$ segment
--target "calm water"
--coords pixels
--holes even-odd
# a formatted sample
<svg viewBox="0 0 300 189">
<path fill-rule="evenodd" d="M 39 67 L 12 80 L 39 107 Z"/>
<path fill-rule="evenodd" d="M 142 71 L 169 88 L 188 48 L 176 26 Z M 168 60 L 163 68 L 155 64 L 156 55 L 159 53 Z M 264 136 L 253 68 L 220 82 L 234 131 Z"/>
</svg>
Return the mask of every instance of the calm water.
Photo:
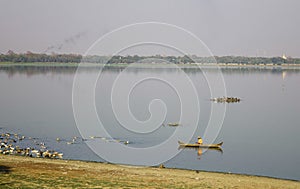
<svg viewBox="0 0 300 189">
<path fill-rule="evenodd" d="M 235 104 L 228 104 L 224 122 L 216 141 L 224 141 L 223 152 L 211 150 L 207 151 L 200 156 L 195 149 L 184 149 L 175 157 L 164 163 L 168 167 L 251 174 L 300 180 L 300 153 L 298 144 L 300 143 L 300 100 L 300 70 L 294 69 L 280 69 L 235 68 L 222 70 L 228 96 L 242 97 L 242 102 Z M 98 161 L 103 161 L 80 140 L 69 146 L 66 141 L 71 141 L 72 137 L 80 135 L 75 123 L 72 107 L 72 90 L 75 68 L 3 67 L 0 70 L 0 85 L 1 89 L 0 108 L 0 132 L 14 132 L 33 137 L 44 142 L 52 148 L 64 152 L 64 158 Z M 123 69 L 119 68 L 110 68 L 104 70 L 95 89 L 96 99 L 96 107 L 99 117 L 112 138 L 106 139 L 106 142 L 115 142 L 115 140 L 130 141 L 129 147 L 143 148 L 159 144 L 174 133 L 175 128 L 163 126 L 148 134 L 139 134 L 131 132 L 121 126 L 115 117 L 110 103 L 112 84 Z M 147 105 L 154 99 L 162 99 L 168 108 L 164 124 L 177 121 L 180 114 L 180 100 L 173 89 L 165 83 L 154 80 L 148 80 L 136 86 L 129 97 L 129 104 L 132 114 L 139 120 L 147 120 L 150 116 Z M 194 69 L 183 69 L 193 82 L 199 95 L 201 110 L 198 127 L 193 138 L 202 135 L 209 120 L 212 104 L 209 100 L 210 96 L 209 89 L 201 71 Z M 182 73 L 175 69 L 151 68 L 144 69 L 140 68 L 132 68 L 125 73 L 127 78 L 144 77 L 155 75 L 162 75 L 175 79 Z M 80 74 L 87 75 L 97 73 L 90 67 Z M 215 108 L 222 108 L 223 104 L 217 104 Z M 186 124 L 179 128 L 184 132 Z M 57 137 L 62 138 L 61 142 L 56 142 Z"/>
</svg>

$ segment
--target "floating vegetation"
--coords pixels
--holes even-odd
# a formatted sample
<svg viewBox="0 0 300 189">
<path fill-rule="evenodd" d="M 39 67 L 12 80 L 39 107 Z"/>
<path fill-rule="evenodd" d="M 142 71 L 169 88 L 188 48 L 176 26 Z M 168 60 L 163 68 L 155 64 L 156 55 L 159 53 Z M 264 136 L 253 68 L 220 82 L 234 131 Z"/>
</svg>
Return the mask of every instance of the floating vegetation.
<svg viewBox="0 0 300 189">
<path fill-rule="evenodd" d="M 106 142 L 109 142 L 122 143 L 126 145 L 130 143 L 129 141 L 123 141 L 118 139 L 110 138 L 103 137 L 99 136 L 90 136 L 90 139 L 100 139 Z"/>
<path fill-rule="evenodd" d="M 30 137 L 26 137 L 18 134 L 5 133 L 1 133 L 0 136 L 0 153 L 6 155 L 15 155 L 32 157 L 41 158 L 63 158 L 63 153 L 58 152 L 53 150 L 48 150 L 48 148 L 45 144 L 44 142 L 39 142 L 34 138 Z M 31 141 L 31 146 L 26 145 L 26 147 L 21 147 L 22 143 L 23 140 L 27 140 Z"/>
<path fill-rule="evenodd" d="M 212 98 L 211 101 L 219 103 L 237 103 L 241 101 L 241 99 L 236 97 L 221 97 L 217 98 Z"/>
<path fill-rule="evenodd" d="M 181 123 L 177 123 L 173 122 L 175 123 L 168 123 L 168 126 L 179 126 L 180 124 Z"/>
<path fill-rule="evenodd" d="M 123 140 L 111 138 L 92 136 L 88 139 L 81 138 L 83 137 L 74 136 L 70 138 L 61 138 L 59 137 L 51 139 L 46 139 L 42 140 L 38 138 L 30 137 L 18 134 L 13 133 L 8 131 L 0 130 L 0 131 L 0 154 L 9 155 L 25 156 L 37 158 L 50 158 L 54 159 L 59 158 L 63 158 L 64 154 L 60 152 L 52 149 L 55 148 L 63 149 L 70 148 L 66 146 L 79 145 L 83 143 L 88 140 L 95 140 L 95 142 L 101 141 L 108 142 L 119 143 L 127 146 L 130 142 L 126 140 Z"/>
</svg>

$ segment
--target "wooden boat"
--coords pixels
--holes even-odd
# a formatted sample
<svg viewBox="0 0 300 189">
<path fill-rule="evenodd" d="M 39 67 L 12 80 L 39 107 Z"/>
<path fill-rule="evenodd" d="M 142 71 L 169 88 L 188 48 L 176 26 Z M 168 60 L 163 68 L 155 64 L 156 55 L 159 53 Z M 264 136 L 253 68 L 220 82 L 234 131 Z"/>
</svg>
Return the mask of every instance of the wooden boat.
<svg viewBox="0 0 300 189">
<path fill-rule="evenodd" d="M 221 147 L 223 143 L 223 142 L 216 144 L 196 144 L 198 143 L 192 144 L 188 143 L 184 143 L 180 141 L 178 141 L 178 142 L 181 148 L 182 147 L 186 147 L 201 148 L 221 148 Z"/>
</svg>

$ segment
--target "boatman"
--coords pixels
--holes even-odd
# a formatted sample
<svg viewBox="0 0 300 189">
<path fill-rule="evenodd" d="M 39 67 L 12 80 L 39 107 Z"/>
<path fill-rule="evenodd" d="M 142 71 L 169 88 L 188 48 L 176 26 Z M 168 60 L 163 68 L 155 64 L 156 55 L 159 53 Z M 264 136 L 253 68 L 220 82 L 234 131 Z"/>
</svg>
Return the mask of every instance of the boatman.
<svg viewBox="0 0 300 189">
<path fill-rule="evenodd" d="M 198 137 L 198 141 L 197 142 L 198 144 L 202 144 L 203 142 L 202 138 L 199 136 Z"/>
</svg>

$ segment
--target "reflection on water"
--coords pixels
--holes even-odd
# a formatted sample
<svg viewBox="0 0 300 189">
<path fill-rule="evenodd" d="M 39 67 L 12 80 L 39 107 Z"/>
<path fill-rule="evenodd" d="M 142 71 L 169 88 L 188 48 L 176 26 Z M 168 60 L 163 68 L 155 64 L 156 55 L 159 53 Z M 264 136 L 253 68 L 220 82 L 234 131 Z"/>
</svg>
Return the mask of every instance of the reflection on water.
<svg viewBox="0 0 300 189">
<path fill-rule="evenodd" d="M 220 152 L 221 156 L 223 153 L 223 152 L 222 148 L 203 148 L 187 147 L 183 147 L 178 149 L 183 149 L 183 152 L 181 153 L 185 153 L 186 150 L 195 151 L 195 155 L 199 156 L 198 157 L 197 159 L 198 159 L 202 158 L 200 157 L 206 154 L 206 151 L 213 151 Z"/>
<path fill-rule="evenodd" d="M 75 66 L 21 66 L 0 66 L 0 71 L 6 73 L 10 76 L 17 74 L 24 74 L 28 76 L 39 74 L 48 74 L 46 73 L 55 74 L 75 74 L 77 67 Z M 239 74 L 241 75 L 245 74 L 260 73 L 269 73 L 282 75 L 283 80 L 287 74 L 295 74 L 300 73 L 299 67 L 257 67 L 253 66 L 251 67 L 220 67 L 220 68 L 224 74 Z M 140 67 L 127 70 L 134 73 L 138 73 L 142 71 L 149 72 L 162 73 L 171 72 L 175 72 L 178 70 L 173 68 L 163 69 L 159 67 L 154 66 Z M 186 73 L 193 74 L 201 73 L 201 70 L 194 66 L 180 66 L 178 67 Z M 127 67 L 123 66 L 107 66 L 103 68 L 103 71 L 110 72 L 121 72 Z M 201 66 L 201 68 L 215 70 L 215 67 L 205 66 Z M 86 71 L 93 71 L 94 67 L 86 67 Z"/>
<path fill-rule="evenodd" d="M 184 149 L 175 157 L 164 164 L 168 167 L 174 167 L 201 170 L 243 173 L 278 177 L 300 180 L 300 153 L 298 149 L 300 128 L 299 126 L 300 120 L 299 114 L 300 110 L 299 95 L 300 69 L 280 67 L 276 68 L 241 67 L 239 68 L 221 68 L 226 84 L 227 95 L 241 97 L 242 101 L 237 104 L 227 104 L 227 111 L 221 131 L 216 141 L 224 141 L 223 153 L 214 150 L 192 149 Z M 75 137 L 80 137 L 74 119 L 72 109 L 72 86 L 76 67 L 33 67 L 20 66 L 16 67 L 0 67 L 0 84 L 1 90 L 0 107 L 0 129 L 3 130 L 37 138 L 53 149 L 64 152 L 64 158 L 101 161 L 86 145 L 84 141 L 67 144 Z M 184 133 L 189 126 L 184 122 L 182 126 L 176 127 L 162 126 L 154 132 L 148 135 L 132 133 L 122 127 L 115 118 L 111 108 L 110 95 L 113 81 L 124 68 L 120 67 L 105 68 L 96 88 L 96 106 L 100 118 L 112 137 L 110 141 L 129 141 L 128 146 L 142 148 L 156 145 L 167 139 L 177 129 Z M 166 85 L 153 81 L 149 81 L 137 86 L 130 96 L 130 107 L 133 114 L 140 120 L 146 120 L 149 116 L 148 105 L 150 101 L 156 98 L 163 99 L 169 109 L 164 124 L 176 122 L 180 114 L 180 102 L 174 91 Z M 181 69 L 191 78 L 199 95 L 201 111 L 199 123 L 193 141 L 198 135 L 202 136 L 210 117 L 211 107 L 211 96 L 201 70 L 185 67 Z M 154 68 L 132 68 L 128 70 L 127 77 L 133 78 L 142 74 L 166 74 L 170 77 L 178 78 L 178 69 Z M 86 68 L 86 74 L 92 74 L 96 72 L 91 68 Z M 95 140 L 107 142 L 97 137 Z M 57 142 L 56 138 L 60 138 L 61 142 Z M 224 103 L 216 105 L 222 107 Z"/>
</svg>

